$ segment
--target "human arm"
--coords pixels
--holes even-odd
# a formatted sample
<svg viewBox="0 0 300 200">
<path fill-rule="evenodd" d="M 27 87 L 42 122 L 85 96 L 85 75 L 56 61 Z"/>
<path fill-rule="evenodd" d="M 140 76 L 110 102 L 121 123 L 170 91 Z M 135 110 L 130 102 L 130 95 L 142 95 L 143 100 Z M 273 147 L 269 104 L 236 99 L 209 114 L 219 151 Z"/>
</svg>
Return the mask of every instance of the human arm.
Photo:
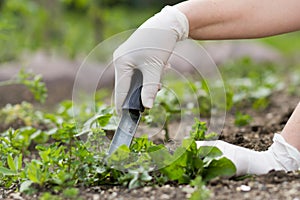
<svg viewBox="0 0 300 200">
<path fill-rule="evenodd" d="M 163 67 L 167 64 L 170 55 L 177 41 L 186 39 L 188 34 L 192 39 L 201 39 L 205 40 L 257 38 L 268 36 L 299 30 L 300 26 L 299 20 L 300 16 L 300 2 L 296 0 L 244 0 L 240 1 L 234 0 L 189 0 L 173 6 L 172 12 L 168 8 L 146 21 L 142 26 L 138 28 L 138 34 L 133 34 L 128 41 L 125 42 L 116 52 L 114 57 L 115 61 L 116 77 L 115 95 L 116 106 L 119 111 L 126 96 L 130 81 L 131 74 L 129 72 L 123 82 L 121 78 L 127 72 L 138 66 L 144 70 L 144 77 L 148 83 L 152 81 L 152 84 L 144 84 L 142 92 L 142 101 L 145 107 L 151 108 L 157 92 L 159 88 L 159 83 Z M 121 59 L 117 58 L 126 51 L 129 52 L 135 49 L 140 49 L 139 53 L 134 56 L 126 56 Z M 167 54 L 160 52 L 142 51 L 149 46 L 165 50 Z M 150 59 L 156 59 L 158 65 L 148 64 L 142 67 L 141 62 Z M 154 30 L 164 30 L 165 34 L 157 34 L 159 31 Z M 129 60 L 135 62 L 126 62 Z M 151 30 L 145 30 L 150 28 Z"/>
<path fill-rule="evenodd" d="M 216 40 L 223 39 L 234 39 L 257 38 L 280 34 L 295 31 L 300 29 L 300 11 L 299 13 L 300 3 L 298 0 L 240 0 L 242 1 L 234 0 L 189 0 L 176 5 L 174 7 L 181 11 L 187 18 L 189 22 L 189 36 L 194 39 L 198 39 L 207 40 L 212 39 Z"/>
</svg>

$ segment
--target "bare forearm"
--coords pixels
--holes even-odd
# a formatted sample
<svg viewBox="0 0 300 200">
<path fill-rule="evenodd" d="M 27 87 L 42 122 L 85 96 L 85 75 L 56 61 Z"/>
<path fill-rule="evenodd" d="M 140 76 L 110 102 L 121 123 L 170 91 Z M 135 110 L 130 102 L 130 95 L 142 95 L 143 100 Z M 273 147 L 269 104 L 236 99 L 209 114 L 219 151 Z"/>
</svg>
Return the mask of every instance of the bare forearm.
<svg viewBox="0 0 300 200">
<path fill-rule="evenodd" d="M 299 30 L 300 28 L 300 1 L 298 0 L 191 0 L 175 5 L 178 9 L 186 15 L 188 19 L 190 28 L 189 32 L 189 36 L 194 39 L 233 39 L 256 38 L 274 35 Z"/>
<path fill-rule="evenodd" d="M 288 143 L 292 145 L 298 149 L 300 153 L 300 139 L 299 135 L 300 127 L 299 128 L 300 120 L 300 102 L 299 102 L 290 118 L 284 128 L 282 132 L 282 135 Z"/>
</svg>

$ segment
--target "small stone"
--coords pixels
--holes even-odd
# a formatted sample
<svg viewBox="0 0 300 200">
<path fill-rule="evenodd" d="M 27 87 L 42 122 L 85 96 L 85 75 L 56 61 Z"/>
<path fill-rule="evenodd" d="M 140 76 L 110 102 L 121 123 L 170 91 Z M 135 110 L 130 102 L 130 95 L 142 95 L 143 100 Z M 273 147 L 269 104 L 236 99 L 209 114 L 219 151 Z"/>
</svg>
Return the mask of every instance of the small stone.
<svg viewBox="0 0 300 200">
<path fill-rule="evenodd" d="M 93 194 L 92 199 L 95 200 L 100 200 L 100 195 L 96 194 Z"/>
<path fill-rule="evenodd" d="M 189 199 L 194 191 L 195 191 L 195 188 L 192 188 L 192 187 L 188 185 L 188 186 L 185 187 L 181 190 L 186 193 L 185 197 L 187 198 L 185 199 Z"/>
<path fill-rule="evenodd" d="M 131 193 L 136 194 L 138 194 L 138 192 L 135 188 L 134 191 L 133 189 Z"/>
<path fill-rule="evenodd" d="M 247 192 L 249 192 L 251 189 L 251 187 L 246 185 L 242 185 L 239 187 L 238 186 L 236 190 L 238 191 Z"/>
<path fill-rule="evenodd" d="M 189 186 L 187 186 L 183 188 L 182 191 L 188 193 L 186 194 L 190 194 L 194 192 L 195 190 L 195 189 Z"/>
<path fill-rule="evenodd" d="M 150 187 L 144 187 L 143 190 L 143 192 L 147 193 L 147 192 L 151 191 L 152 188 Z"/>
<path fill-rule="evenodd" d="M 185 195 L 186 199 L 187 199 L 191 198 L 192 194 L 190 193 L 188 193 Z"/>
<path fill-rule="evenodd" d="M 22 194 L 19 193 L 12 193 L 8 196 L 11 198 L 15 200 L 23 200 L 23 199 L 20 195 Z"/>
<path fill-rule="evenodd" d="M 114 191 L 111 195 L 112 198 L 117 197 L 117 193 L 115 192 Z"/>
<path fill-rule="evenodd" d="M 170 189 L 170 184 L 169 186 L 168 184 L 163 187 L 168 189 L 169 187 Z"/>
<path fill-rule="evenodd" d="M 112 187 L 111 189 L 110 187 L 107 191 L 107 192 L 112 193 L 113 191 Z"/>
<path fill-rule="evenodd" d="M 155 196 L 151 196 L 150 199 L 151 200 L 155 200 Z"/>
<path fill-rule="evenodd" d="M 166 200 L 170 199 L 170 196 L 166 194 L 162 194 L 160 198 L 160 199 L 165 200 Z"/>
</svg>

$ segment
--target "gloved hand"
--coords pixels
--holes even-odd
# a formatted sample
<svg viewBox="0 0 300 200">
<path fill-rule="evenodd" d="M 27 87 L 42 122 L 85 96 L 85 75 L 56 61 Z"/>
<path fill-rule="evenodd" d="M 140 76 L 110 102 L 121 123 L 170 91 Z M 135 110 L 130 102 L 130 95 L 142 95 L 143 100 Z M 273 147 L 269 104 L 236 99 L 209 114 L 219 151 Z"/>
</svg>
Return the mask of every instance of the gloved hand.
<svg viewBox="0 0 300 200">
<path fill-rule="evenodd" d="M 147 108 L 151 108 L 157 93 L 160 87 L 160 81 L 163 69 L 167 64 L 169 58 L 175 46 L 176 42 L 187 38 L 189 29 L 187 19 L 184 14 L 175 8 L 170 6 L 166 6 L 157 14 L 149 19 L 143 24 L 114 52 L 113 59 L 115 70 L 115 102 L 118 114 L 120 113 L 122 105 L 127 95 L 130 85 L 133 69 L 139 68 L 143 75 L 143 86 L 141 94 L 142 104 Z"/>
<path fill-rule="evenodd" d="M 266 174 L 272 170 L 280 170 L 289 171 L 298 170 L 300 167 L 300 153 L 297 149 L 286 142 L 283 137 L 279 134 L 275 134 L 273 139 L 273 143 L 267 151 L 260 152 L 248 149 L 234 145 L 228 143 L 220 140 L 214 141 L 196 141 L 198 149 L 201 146 L 213 146 L 217 147 L 222 151 L 224 156 L 231 160 L 235 165 L 237 170 L 236 175 L 254 174 L 258 175 L 262 174 Z"/>
</svg>

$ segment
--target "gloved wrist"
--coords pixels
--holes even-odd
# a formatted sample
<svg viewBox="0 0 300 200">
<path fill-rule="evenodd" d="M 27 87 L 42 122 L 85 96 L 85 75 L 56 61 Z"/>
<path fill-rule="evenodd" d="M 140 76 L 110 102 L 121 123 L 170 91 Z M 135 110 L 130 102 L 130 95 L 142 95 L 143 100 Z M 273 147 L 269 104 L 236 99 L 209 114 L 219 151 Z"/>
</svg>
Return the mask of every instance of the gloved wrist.
<svg viewBox="0 0 300 200">
<path fill-rule="evenodd" d="M 155 29 L 170 30 L 175 32 L 178 37 L 176 41 L 180 41 L 188 38 L 189 32 L 189 23 L 187 17 L 180 11 L 176 8 L 171 6 L 165 6 L 160 12 L 156 14 L 145 22 L 145 23 L 140 26 L 140 28 L 150 28 Z"/>
<path fill-rule="evenodd" d="M 272 151 L 274 157 L 281 166 L 283 166 L 285 171 L 289 171 L 293 170 L 300 169 L 300 152 L 294 147 L 286 142 L 284 138 L 279 134 L 275 134 L 273 140 L 274 143 L 273 144 L 269 149 L 271 151 Z"/>
<path fill-rule="evenodd" d="M 202 146 L 213 146 L 217 147 L 222 151 L 224 156 L 231 160 L 235 165 L 237 170 L 236 175 L 254 174 L 258 175 L 267 173 L 271 170 L 280 170 L 289 171 L 298 170 L 300 167 L 300 153 L 297 149 L 286 142 L 283 137 L 279 133 L 274 135 L 273 143 L 267 151 L 263 151 L 259 152 L 234 145 L 228 143 L 220 140 L 212 141 L 196 141 L 198 148 Z"/>
</svg>

